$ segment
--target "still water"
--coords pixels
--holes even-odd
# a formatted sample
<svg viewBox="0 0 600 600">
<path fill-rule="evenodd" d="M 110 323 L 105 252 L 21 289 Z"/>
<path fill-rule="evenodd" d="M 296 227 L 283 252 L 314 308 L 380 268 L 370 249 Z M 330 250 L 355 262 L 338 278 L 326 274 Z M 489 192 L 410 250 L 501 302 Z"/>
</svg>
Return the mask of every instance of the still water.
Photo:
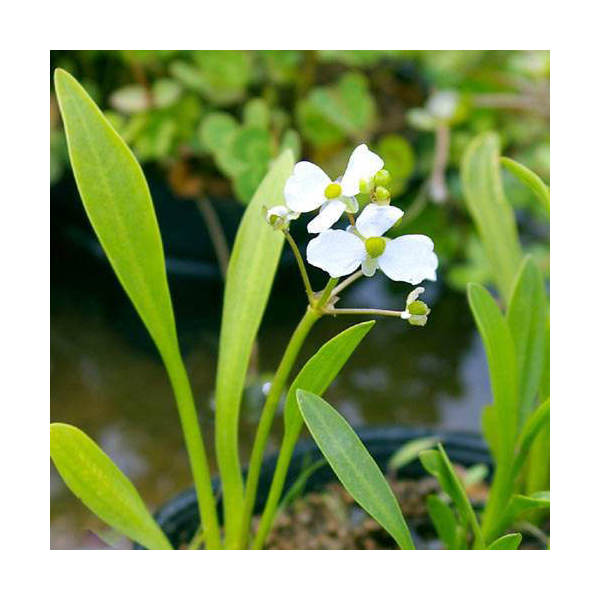
<svg viewBox="0 0 600 600">
<path fill-rule="evenodd" d="M 192 483 L 170 386 L 151 342 L 105 263 L 70 247 L 52 247 L 51 338 L 51 419 L 77 425 L 98 442 L 135 484 L 151 511 Z M 411 327 L 401 320 L 380 319 L 331 387 L 326 397 L 355 425 L 378 424 L 428 424 L 455 430 L 479 431 L 480 409 L 491 400 L 484 352 L 476 332 L 464 296 L 439 284 L 428 284 L 425 299 L 433 309 L 426 328 Z M 211 441 L 214 421 L 213 398 L 222 290 L 218 281 L 189 277 L 169 277 L 179 333 L 206 440 Z M 242 458 L 247 459 L 261 404 L 260 388 L 274 369 L 288 338 L 304 310 L 303 293 L 299 278 L 292 268 L 280 269 L 259 338 L 259 374 L 244 401 L 240 435 Z M 51 472 L 51 548 L 106 548 L 94 532 L 103 531 L 103 525 L 69 492 L 52 467 Z M 339 306 L 401 308 L 410 286 L 390 283 L 380 274 L 373 278 L 360 280 L 345 292 Z M 321 319 L 307 340 L 301 356 L 300 365 L 324 342 L 358 320 L 347 317 Z M 272 449 L 282 433 L 279 421 L 271 434 Z M 214 454 L 209 446 L 211 462 L 214 468 Z"/>
</svg>

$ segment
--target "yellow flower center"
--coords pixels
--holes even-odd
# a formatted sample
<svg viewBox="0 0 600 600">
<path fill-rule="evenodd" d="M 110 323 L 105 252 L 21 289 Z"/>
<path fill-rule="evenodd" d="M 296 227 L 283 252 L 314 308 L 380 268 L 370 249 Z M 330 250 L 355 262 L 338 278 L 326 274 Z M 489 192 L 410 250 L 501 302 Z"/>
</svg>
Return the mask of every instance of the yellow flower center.
<svg viewBox="0 0 600 600">
<path fill-rule="evenodd" d="M 340 183 L 330 183 L 325 190 L 325 197 L 330 200 L 339 197 L 341 194 L 342 189 Z"/>
<path fill-rule="evenodd" d="M 366 240 L 365 244 L 367 252 L 372 258 L 376 258 L 382 255 L 385 249 L 386 244 L 386 240 L 382 237 L 371 237 Z"/>
</svg>

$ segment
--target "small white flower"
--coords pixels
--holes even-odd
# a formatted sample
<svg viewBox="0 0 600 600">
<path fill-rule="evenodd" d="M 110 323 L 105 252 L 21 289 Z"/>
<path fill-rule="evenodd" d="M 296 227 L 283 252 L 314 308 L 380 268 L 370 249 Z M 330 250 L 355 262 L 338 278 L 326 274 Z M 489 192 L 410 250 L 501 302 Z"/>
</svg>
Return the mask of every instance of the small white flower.
<svg viewBox="0 0 600 600">
<path fill-rule="evenodd" d="M 422 235 L 405 235 L 392 240 L 381 236 L 394 225 L 403 214 L 402 210 L 394 206 L 369 204 L 363 211 L 356 221 L 356 226 L 348 231 L 338 230 L 327 230 L 309 242 L 307 249 L 307 259 L 310 264 L 326 271 L 332 277 L 339 277 L 353 273 L 360 266 L 365 276 L 373 276 L 378 267 L 392 280 L 417 284 L 425 279 L 436 280 L 437 257 L 433 251 L 433 242 L 429 237 Z"/>
<path fill-rule="evenodd" d="M 427 305 L 423 302 L 418 300 L 419 295 L 424 292 L 424 287 L 418 287 L 411 291 L 407 297 L 405 310 L 400 313 L 402 319 L 408 320 L 411 325 L 424 326 L 427 322 L 427 318 L 431 311 Z"/>
<path fill-rule="evenodd" d="M 354 213 L 358 211 L 358 204 L 354 196 L 359 193 L 361 180 L 368 181 L 383 167 L 383 160 L 368 149 L 366 145 L 362 144 L 355 149 L 350 157 L 346 171 L 339 181 L 332 181 L 325 172 L 316 165 L 307 161 L 302 161 L 296 164 L 293 172 L 285 184 L 284 195 L 287 206 L 293 211 L 300 213 L 309 212 L 320 208 L 320 214 L 308 223 L 308 231 L 312 233 L 319 233 L 328 229 L 337 222 L 344 212 Z"/>
<path fill-rule="evenodd" d="M 458 93 L 452 90 L 443 90 L 434 93 L 426 102 L 425 109 L 435 118 L 439 120 L 446 121 L 451 120 L 454 116 L 458 107 L 459 99 Z"/>
<path fill-rule="evenodd" d="M 277 230 L 286 229 L 288 226 L 290 221 L 298 218 L 300 214 L 291 210 L 286 206 L 282 205 L 278 205 L 266 210 L 265 216 L 267 223 Z"/>
</svg>

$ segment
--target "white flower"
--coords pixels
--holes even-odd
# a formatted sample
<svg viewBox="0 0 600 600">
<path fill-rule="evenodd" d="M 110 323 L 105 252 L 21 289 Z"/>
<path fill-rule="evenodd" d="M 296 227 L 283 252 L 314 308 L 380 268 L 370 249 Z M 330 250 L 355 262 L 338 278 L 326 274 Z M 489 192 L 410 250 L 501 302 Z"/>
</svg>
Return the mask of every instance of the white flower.
<svg viewBox="0 0 600 600">
<path fill-rule="evenodd" d="M 363 211 L 356 221 L 356 226 L 348 231 L 338 230 L 327 230 L 309 242 L 307 249 L 307 259 L 310 264 L 326 271 L 332 277 L 339 277 L 353 273 L 360 266 L 365 276 L 373 276 L 378 267 L 392 280 L 417 284 L 425 279 L 436 280 L 437 257 L 433 251 L 433 242 L 429 237 L 422 235 L 405 235 L 392 240 L 381 236 L 394 225 L 403 214 L 402 210 L 393 206 L 384 206 L 369 204 Z"/>
<path fill-rule="evenodd" d="M 295 220 L 299 217 L 299 213 L 290 210 L 287 206 L 282 205 L 278 205 L 266 210 L 265 215 L 266 220 L 274 229 L 279 230 L 287 228 L 291 220 Z"/>
<path fill-rule="evenodd" d="M 400 313 L 402 319 L 408 320 L 411 325 L 424 326 L 427 322 L 427 318 L 431 311 L 427 305 L 423 302 L 418 300 L 419 295 L 424 292 L 424 287 L 418 287 L 411 291 L 407 297 L 405 310 Z"/>
<path fill-rule="evenodd" d="M 319 233 L 328 229 L 337 222 L 344 212 L 354 213 L 358 211 L 358 204 L 354 196 L 359 193 L 361 179 L 367 182 L 383 167 L 383 160 L 368 149 L 366 145 L 362 144 L 355 149 L 350 157 L 346 171 L 339 181 L 332 181 L 325 172 L 316 165 L 307 161 L 302 161 L 296 164 L 293 172 L 285 184 L 284 195 L 287 206 L 293 211 L 300 213 L 309 212 L 320 208 L 320 213 L 308 225 L 308 231 L 312 233 Z"/>
</svg>

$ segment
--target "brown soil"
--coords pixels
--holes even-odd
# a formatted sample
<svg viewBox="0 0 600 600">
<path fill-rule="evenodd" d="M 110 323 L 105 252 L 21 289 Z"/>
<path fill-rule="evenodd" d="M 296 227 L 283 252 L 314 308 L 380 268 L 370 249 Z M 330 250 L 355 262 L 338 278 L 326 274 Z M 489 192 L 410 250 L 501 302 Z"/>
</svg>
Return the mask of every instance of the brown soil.
<svg viewBox="0 0 600 600">
<path fill-rule="evenodd" d="M 267 549 L 289 550 L 294 549 L 319 550 L 358 550 L 397 549 L 396 543 L 383 528 L 358 506 L 339 483 L 331 483 L 323 491 L 310 493 L 297 499 L 279 515 L 266 545 Z M 389 482 L 396 496 L 411 530 L 417 549 L 442 549 L 443 545 L 436 537 L 427 513 L 426 496 L 440 491 L 437 481 L 429 476 L 418 480 L 397 481 L 393 479 Z M 476 507 L 483 506 L 488 489 L 486 484 L 478 484 L 466 489 L 471 500 Z M 521 548 L 541 548 L 538 543 L 525 539 Z"/>
</svg>

